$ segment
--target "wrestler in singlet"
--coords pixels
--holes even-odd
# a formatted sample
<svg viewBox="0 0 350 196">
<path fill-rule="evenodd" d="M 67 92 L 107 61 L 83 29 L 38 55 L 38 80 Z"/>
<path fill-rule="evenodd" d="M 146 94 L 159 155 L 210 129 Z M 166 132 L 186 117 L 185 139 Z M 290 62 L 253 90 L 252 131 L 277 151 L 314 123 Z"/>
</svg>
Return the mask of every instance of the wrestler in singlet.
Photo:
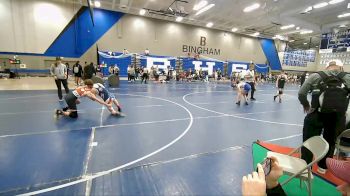
<svg viewBox="0 0 350 196">
<path fill-rule="evenodd" d="M 103 85 L 99 83 L 96 83 L 92 86 L 98 91 L 98 95 L 106 102 L 109 98 L 111 100 L 115 99 L 115 96 L 113 94 L 109 93 L 109 92 Z"/>
<path fill-rule="evenodd" d="M 63 111 L 72 110 L 71 114 L 69 116 L 73 118 L 74 118 L 78 117 L 77 108 L 77 102 L 76 104 L 77 99 L 86 95 L 86 93 L 91 92 L 91 88 L 90 88 L 86 86 L 76 88 L 74 91 L 69 92 L 64 98 L 66 103 L 68 107 L 63 108 Z"/>
</svg>

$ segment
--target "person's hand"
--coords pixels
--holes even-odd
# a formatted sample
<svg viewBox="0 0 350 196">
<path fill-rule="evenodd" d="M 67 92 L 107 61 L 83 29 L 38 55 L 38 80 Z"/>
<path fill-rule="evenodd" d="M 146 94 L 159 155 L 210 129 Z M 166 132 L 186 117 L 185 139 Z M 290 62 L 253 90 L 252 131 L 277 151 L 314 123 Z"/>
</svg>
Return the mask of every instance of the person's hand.
<svg viewBox="0 0 350 196">
<path fill-rule="evenodd" d="M 74 102 L 76 102 L 76 104 L 80 104 L 82 102 L 78 99 Z"/>
<path fill-rule="evenodd" d="M 57 76 L 53 76 L 55 80 L 57 80 Z"/>
<path fill-rule="evenodd" d="M 248 174 L 248 176 L 244 176 L 242 180 L 242 195 L 245 196 L 252 196 L 250 195 L 259 196 L 265 196 L 266 194 L 266 188 L 265 175 L 262 167 L 261 164 L 257 164 L 258 172 L 253 172 L 252 174 Z"/>
<path fill-rule="evenodd" d="M 271 159 L 271 169 L 270 173 L 266 176 L 266 181 L 267 189 L 271 189 L 279 185 L 278 179 L 282 176 L 283 172 L 283 169 L 279 166 L 279 162 L 278 162 L 277 158 L 273 157 L 267 157 Z"/>
</svg>

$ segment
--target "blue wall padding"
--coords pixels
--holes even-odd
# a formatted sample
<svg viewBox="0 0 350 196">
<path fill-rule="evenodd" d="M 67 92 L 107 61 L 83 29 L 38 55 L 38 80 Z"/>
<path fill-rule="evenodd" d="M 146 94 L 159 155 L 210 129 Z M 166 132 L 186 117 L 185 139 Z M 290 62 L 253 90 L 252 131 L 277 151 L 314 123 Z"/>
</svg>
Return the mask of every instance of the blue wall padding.
<svg viewBox="0 0 350 196">
<path fill-rule="evenodd" d="M 280 70 L 282 69 L 278 54 L 277 50 L 275 46 L 274 40 L 268 39 L 260 39 L 261 46 L 266 57 L 269 63 L 272 70 Z"/>
<path fill-rule="evenodd" d="M 57 56 L 77 58 L 81 57 L 90 47 L 94 44 L 123 16 L 123 13 L 118 12 L 99 9 L 94 9 L 94 16 L 95 26 L 92 25 L 92 23 L 89 12 L 89 9 L 85 8 L 78 16 L 65 30 L 53 43 L 47 50 L 44 54 L 44 56 Z"/>
</svg>

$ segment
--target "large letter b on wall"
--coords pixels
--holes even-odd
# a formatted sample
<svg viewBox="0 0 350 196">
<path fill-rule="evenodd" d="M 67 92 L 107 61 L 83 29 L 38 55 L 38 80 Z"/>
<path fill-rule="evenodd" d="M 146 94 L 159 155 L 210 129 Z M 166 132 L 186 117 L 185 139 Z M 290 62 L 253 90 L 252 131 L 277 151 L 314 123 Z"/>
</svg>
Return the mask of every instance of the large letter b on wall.
<svg viewBox="0 0 350 196">
<path fill-rule="evenodd" d="M 205 46 L 206 44 L 206 37 L 200 37 L 200 44 L 201 46 Z"/>
</svg>

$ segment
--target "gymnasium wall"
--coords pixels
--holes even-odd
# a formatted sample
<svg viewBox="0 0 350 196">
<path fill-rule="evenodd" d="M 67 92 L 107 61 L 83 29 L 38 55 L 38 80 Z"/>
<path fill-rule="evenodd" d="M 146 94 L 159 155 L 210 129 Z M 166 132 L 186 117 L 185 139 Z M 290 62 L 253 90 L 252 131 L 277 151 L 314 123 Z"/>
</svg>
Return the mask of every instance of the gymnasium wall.
<svg viewBox="0 0 350 196">
<path fill-rule="evenodd" d="M 177 23 L 131 15 L 126 15 L 121 18 L 121 20 L 113 27 L 98 41 L 98 45 L 101 50 L 110 51 L 122 51 L 125 47 L 130 52 L 143 53 L 146 48 L 150 49 L 151 54 L 175 56 L 186 56 L 187 52 L 183 52 L 183 46 L 192 46 L 201 47 L 200 43 L 201 37 L 205 37 L 205 46 L 202 46 L 211 49 L 220 49 L 220 55 L 204 54 L 203 55 L 221 60 L 253 61 L 257 63 L 266 63 L 266 58 L 262 50 L 259 42 L 257 38 L 246 37 L 228 32 L 221 31 Z"/>
<path fill-rule="evenodd" d="M 0 51 L 7 52 L 32 53 L 44 53 L 51 44 L 58 36 L 80 8 L 81 6 L 71 4 L 63 3 L 63 1 L 52 1 L 30 0 L 0 0 Z"/>
<path fill-rule="evenodd" d="M 142 53 L 145 48 L 149 48 L 152 54 L 160 55 L 179 56 L 186 56 L 188 52 L 183 52 L 183 46 L 205 47 L 209 49 L 213 49 L 220 50 L 220 54 L 205 54 L 205 56 L 222 60 L 226 60 L 243 61 L 247 62 L 252 61 L 262 64 L 266 63 L 266 59 L 258 39 L 221 31 L 172 22 L 131 15 L 125 15 L 115 24 L 96 42 L 100 50 L 113 51 L 122 51 L 125 47 L 131 52 L 135 52 Z M 13 57 L 12 52 L 19 53 L 30 53 L 29 55 L 25 54 L 19 54 L 22 63 L 26 64 L 28 69 L 47 69 L 54 59 L 54 57 L 50 57 L 42 56 L 60 35 L 71 20 L 81 7 L 70 3 L 64 3 L 60 1 L 16 0 L 9 1 L 0 1 L 0 20 L 1 24 L 0 39 L 0 69 L 3 69 L 3 62 Z M 78 60 L 96 63 L 96 47 L 95 45 L 90 48 L 79 58 L 65 58 L 65 60 L 72 62 Z M 201 37 L 205 37 L 205 46 L 202 46 L 200 42 Z M 42 55 L 36 56 L 32 54 L 40 54 Z"/>
</svg>

